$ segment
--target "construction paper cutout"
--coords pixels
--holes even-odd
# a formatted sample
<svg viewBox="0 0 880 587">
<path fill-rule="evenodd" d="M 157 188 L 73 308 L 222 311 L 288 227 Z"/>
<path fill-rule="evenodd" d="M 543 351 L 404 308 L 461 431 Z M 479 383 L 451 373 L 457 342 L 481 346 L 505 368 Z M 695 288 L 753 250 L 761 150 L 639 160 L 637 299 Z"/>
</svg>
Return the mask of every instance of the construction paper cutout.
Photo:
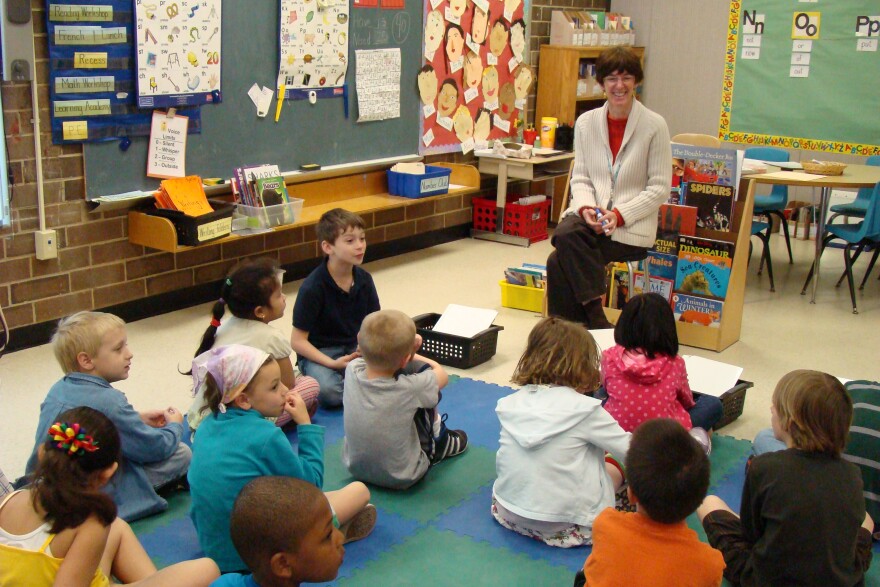
<svg viewBox="0 0 880 587">
<path fill-rule="evenodd" d="M 498 98 L 499 82 L 498 70 L 493 66 L 489 66 L 484 69 L 482 77 L 482 94 L 486 103 L 497 102 Z"/>
<path fill-rule="evenodd" d="M 523 61 L 523 55 L 526 45 L 525 33 L 526 29 L 525 22 L 521 19 L 517 19 L 510 25 L 510 44 L 513 55 L 517 58 L 517 61 Z"/>
<path fill-rule="evenodd" d="M 481 45 L 483 45 L 487 39 L 489 28 L 489 11 L 485 11 L 475 4 L 472 16 L 470 33 L 474 43 Z"/>
<path fill-rule="evenodd" d="M 447 69 L 449 70 L 448 65 L 462 58 L 464 47 L 464 34 L 462 28 L 457 24 L 451 23 L 447 25 L 445 36 L 445 49 L 447 60 Z"/>
<path fill-rule="evenodd" d="M 497 58 L 500 57 L 508 43 L 509 35 L 508 25 L 502 20 L 498 18 L 493 25 L 489 37 L 489 47 L 491 54 Z"/>
<path fill-rule="evenodd" d="M 433 10 L 427 14 L 424 40 L 425 38 L 426 56 L 429 51 L 433 55 L 439 47 L 443 39 L 445 30 L 443 16 L 439 11 Z"/>
<path fill-rule="evenodd" d="M 466 9 L 467 5 L 467 0 L 449 0 L 449 7 L 450 11 L 455 17 L 460 18 L 464 13 Z"/>
<path fill-rule="evenodd" d="M 483 64 L 479 54 L 468 50 L 464 58 L 464 64 L 463 85 L 468 88 L 478 88 L 481 82 L 483 70 Z"/>
<path fill-rule="evenodd" d="M 451 78 L 447 78 L 441 85 L 438 101 L 438 108 L 439 116 L 444 117 L 450 117 L 455 110 L 458 104 L 459 94 L 459 90 L 457 82 Z"/>
<path fill-rule="evenodd" d="M 475 119 L 473 135 L 476 142 L 486 142 L 492 129 L 492 116 L 489 110 L 485 108 L 481 108 L 477 111 Z"/>
<path fill-rule="evenodd" d="M 430 64 L 426 64 L 420 70 L 417 81 L 421 103 L 426 106 L 433 104 L 438 92 L 438 80 L 434 68 Z"/>
<path fill-rule="evenodd" d="M 500 92 L 499 103 L 500 116 L 505 120 L 510 120 L 515 110 L 515 92 L 513 84 L 508 82 L 501 86 Z"/>
<path fill-rule="evenodd" d="M 465 105 L 460 105 L 455 112 L 453 119 L 454 129 L 456 136 L 460 142 L 464 142 L 473 138 L 474 134 L 474 122 L 468 109 Z"/>
<path fill-rule="evenodd" d="M 514 86 L 516 98 L 520 100 L 527 98 L 534 81 L 534 75 L 530 67 L 524 64 L 520 64 L 514 71 Z"/>
</svg>

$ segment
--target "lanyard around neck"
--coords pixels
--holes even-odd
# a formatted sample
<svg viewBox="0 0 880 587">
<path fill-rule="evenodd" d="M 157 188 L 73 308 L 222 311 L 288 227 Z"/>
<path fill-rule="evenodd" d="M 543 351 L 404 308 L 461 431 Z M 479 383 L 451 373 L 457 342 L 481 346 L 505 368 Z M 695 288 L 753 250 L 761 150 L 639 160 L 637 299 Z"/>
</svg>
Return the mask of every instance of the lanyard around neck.
<svg viewBox="0 0 880 587">
<path fill-rule="evenodd" d="M 609 155 L 606 151 L 606 157 L 609 173 L 611 180 L 611 188 L 607 206 L 605 208 L 609 210 L 612 209 L 616 183 L 620 171 L 621 163 L 621 158 L 624 148 L 622 145 L 617 155 L 616 162 L 612 165 L 611 157 Z"/>
</svg>

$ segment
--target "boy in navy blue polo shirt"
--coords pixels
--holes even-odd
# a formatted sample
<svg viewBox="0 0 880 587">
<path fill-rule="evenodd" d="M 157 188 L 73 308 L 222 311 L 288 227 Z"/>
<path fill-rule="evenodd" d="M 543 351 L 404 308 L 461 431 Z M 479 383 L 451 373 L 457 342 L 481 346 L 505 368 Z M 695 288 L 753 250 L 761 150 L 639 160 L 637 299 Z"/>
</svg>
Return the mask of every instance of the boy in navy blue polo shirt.
<svg viewBox="0 0 880 587">
<path fill-rule="evenodd" d="M 361 268 L 366 248 L 364 222 L 358 215 L 337 207 L 323 214 L 316 227 L 317 238 L 326 257 L 323 263 L 306 278 L 299 290 L 294 307 L 291 344 L 298 357 L 298 365 L 301 372 L 316 379 L 320 384 L 319 401 L 323 407 L 337 407 L 342 405 L 344 371 L 349 362 L 360 356 L 357 350 L 357 336 L 363 319 L 369 314 L 380 309 L 378 295 L 372 278 L 368 272 Z"/>
</svg>

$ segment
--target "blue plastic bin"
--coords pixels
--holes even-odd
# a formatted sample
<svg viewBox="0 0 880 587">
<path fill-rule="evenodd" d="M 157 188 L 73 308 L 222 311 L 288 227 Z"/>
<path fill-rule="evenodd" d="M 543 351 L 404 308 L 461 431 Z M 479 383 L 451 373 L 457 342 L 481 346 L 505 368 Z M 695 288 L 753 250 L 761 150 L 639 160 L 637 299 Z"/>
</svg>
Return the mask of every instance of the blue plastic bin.
<svg viewBox="0 0 880 587">
<path fill-rule="evenodd" d="M 391 170 L 387 171 L 388 179 L 388 194 L 412 198 L 420 198 L 448 193 L 451 169 L 444 167 L 425 165 L 426 173 L 422 175 L 415 175 L 395 172 Z"/>
</svg>

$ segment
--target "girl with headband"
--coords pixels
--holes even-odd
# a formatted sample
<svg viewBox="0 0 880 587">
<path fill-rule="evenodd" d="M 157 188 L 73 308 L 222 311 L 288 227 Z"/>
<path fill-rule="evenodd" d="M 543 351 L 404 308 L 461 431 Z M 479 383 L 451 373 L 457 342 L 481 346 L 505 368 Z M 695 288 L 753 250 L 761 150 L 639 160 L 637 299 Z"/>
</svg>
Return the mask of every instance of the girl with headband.
<svg viewBox="0 0 880 587">
<path fill-rule="evenodd" d="M 117 471 L 120 455 L 120 436 L 114 424 L 99 411 L 87 407 L 79 407 L 63 412 L 47 432 L 46 440 L 38 449 L 39 460 L 32 485 L 9 495 L 0 505 L 0 586 L 46 586 L 99 587 L 108 586 L 111 574 L 122 583 L 149 586 L 179 585 L 184 586 L 208 586 L 219 576 L 217 565 L 207 558 L 183 562 L 158 571 L 128 524 L 116 515 L 116 506 L 111 497 L 101 490 Z"/>
</svg>

